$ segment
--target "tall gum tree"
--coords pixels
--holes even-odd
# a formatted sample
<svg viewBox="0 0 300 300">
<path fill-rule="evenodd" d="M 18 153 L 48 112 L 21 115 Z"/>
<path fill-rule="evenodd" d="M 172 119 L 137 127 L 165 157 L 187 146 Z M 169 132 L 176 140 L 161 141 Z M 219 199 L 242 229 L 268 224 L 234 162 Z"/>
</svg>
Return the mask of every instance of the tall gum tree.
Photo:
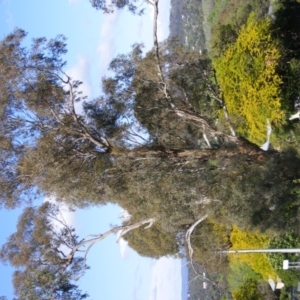
<svg viewBox="0 0 300 300">
<path fill-rule="evenodd" d="M 75 232 L 74 228 L 70 227 L 65 221 L 57 206 L 52 203 L 46 202 L 39 207 L 27 207 L 19 218 L 17 226 L 17 231 L 9 237 L 7 243 L 2 246 L 0 250 L 0 261 L 11 264 L 15 269 L 13 276 L 13 282 L 16 296 L 23 300 L 44 299 L 44 300 L 63 299 L 77 300 L 88 298 L 87 294 L 80 291 L 77 286 L 72 283 L 82 276 L 87 268 L 86 262 L 86 256 L 91 248 L 95 243 L 104 239 L 111 234 L 119 233 L 119 239 L 128 232 L 142 226 L 151 227 L 155 219 L 148 219 L 129 225 L 124 225 L 113 228 L 102 234 L 87 237 L 83 239 L 79 239 Z"/>
<path fill-rule="evenodd" d="M 47 42 L 44 38 L 34 40 L 32 47 L 28 49 L 22 48 L 21 43 L 26 35 L 22 30 L 17 30 L 1 42 L 1 55 L 2 79 L 1 88 L 3 100 L 1 104 L 2 119 L 1 128 L 2 143 L 1 154 L 1 185 L 3 192 L 1 202 L 8 207 L 12 207 L 18 203 L 26 200 L 39 185 L 44 193 L 55 194 L 55 188 L 50 188 L 49 179 L 63 166 L 69 165 L 81 171 L 85 164 L 94 160 L 98 169 L 98 173 L 106 170 L 108 165 L 115 161 L 129 161 L 150 158 L 167 159 L 192 157 L 193 158 L 205 158 L 213 156 L 216 151 L 228 155 L 228 151 L 221 148 L 204 150 L 192 144 L 191 139 L 187 140 L 183 135 L 189 131 L 189 135 L 195 131 L 195 124 L 200 127 L 200 135 L 211 146 L 210 140 L 216 140 L 218 145 L 223 138 L 238 145 L 230 155 L 247 151 L 251 155 L 258 155 L 260 150 L 246 141 L 216 130 L 204 117 L 192 111 L 194 106 L 188 103 L 188 99 L 180 100 L 185 91 L 176 81 L 167 80 L 168 67 L 166 65 L 163 87 L 169 86 L 167 93 L 175 93 L 170 103 L 161 87 L 161 81 L 155 82 L 155 77 L 144 80 L 153 80 L 152 92 L 158 101 L 158 110 L 162 111 L 162 118 L 154 120 L 155 126 L 160 128 L 157 135 L 148 125 L 151 138 L 144 138 L 136 128 L 136 123 L 120 121 L 125 119 L 130 120 L 134 110 L 139 110 L 139 98 L 146 99 L 140 90 L 149 88 L 140 85 L 139 69 L 133 68 L 128 61 L 128 69 L 122 70 L 122 78 L 105 79 L 104 84 L 107 94 L 83 105 L 83 114 L 77 114 L 74 103 L 85 100 L 80 91 L 80 82 L 73 80 L 63 72 L 64 63 L 62 56 L 66 51 L 65 38 L 61 36 Z M 173 128 L 177 118 L 186 124 L 181 133 L 176 136 L 167 126 L 166 119 L 170 114 L 174 115 Z M 181 143 L 166 143 L 162 136 L 172 136 Z M 132 74 L 137 74 L 132 85 L 123 87 L 123 82 L 129 81 Z M 47 145 L 51 146 L 51 151 L 41 151 Z M 122 98 L 127 93 L 134 96 L 130 99 Z M 113 61 L 112 66 L 118 70 L 117 61 Z M 73 176 L 66 168 L 64 173 Z M 39 164 L 33 158 L 38 158 Z M 205 61 L 198 64 L 205 65 Z M 135 115 L 139 117 L 139 111 Z"/>
</svg>

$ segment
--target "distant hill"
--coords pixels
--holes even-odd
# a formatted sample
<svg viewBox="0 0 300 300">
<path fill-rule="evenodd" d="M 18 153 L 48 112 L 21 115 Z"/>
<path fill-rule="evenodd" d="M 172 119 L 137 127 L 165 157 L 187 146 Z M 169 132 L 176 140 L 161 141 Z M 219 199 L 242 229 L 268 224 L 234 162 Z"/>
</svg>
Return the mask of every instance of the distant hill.
<svg viewBox="0 0 300 300">
<path fill-rule="evenodd" d="M 175 37 L 179 38 L 181 40 L 183 36 L 182 33 L 182 15 L 183 11 L 184 1 L 180 0 L 171 0 L 170 20 L 169 26 L 170 32 L 170 37 L 174 38 Z"/>
<path fill-rule="evenodd" d="M 208 16 L 213 6 L 213 0 L 171 0 L 170 23 L 170 37 L 172 38 L 176 37 L 189 49 L 195 51 L 199 51 L 203 52 L 204 50 L 208 49 L 208 43 L 210 39 L 210 28 L 207 21 Z"/>
</svg>

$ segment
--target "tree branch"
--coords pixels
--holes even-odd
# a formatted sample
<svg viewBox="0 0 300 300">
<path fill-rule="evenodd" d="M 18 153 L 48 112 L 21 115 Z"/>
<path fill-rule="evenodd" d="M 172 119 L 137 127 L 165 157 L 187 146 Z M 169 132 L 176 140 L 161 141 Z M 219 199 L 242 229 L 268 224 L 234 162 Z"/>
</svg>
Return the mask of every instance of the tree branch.
<svg viewBox="0 0 300 300">
<path fill-rule="evenodd" d="M 191 235 L 196 227 L 208 217 L 207 213 L 206 215 L 196 221 L 187 231 L 185 236 L 188 247 L 189 252 L 189 256 L 192 261 L 192 259 L 194 250 L 193 249 L 191 245 L 191 240 L 190 242 Z"/>
<path fill-rule="evenodd" d="M 67 266 L 71 264 L 74 258 L 76 252 L 80 250 L 81 247 L 88 246 L 87 250 L 85 250 L 85 260 L 89 251 L 94 244 L 104 239 L 112 234 L 114 234 L 118 232 L 120 232 L 120 234 L 117 240 L 117 241 L 128 232 L 135 229 L 147 224 L 146 228 L 144 229 L 151 227 L 156 220 L 155 218 L 149 218 L 133 224 L 132 225 L 128 225 L 118 226 L 113 228 L 102 234 L 98 234 L 95 238 L 87 239 L 82 240 L 81 242 L 74 246 L 72 250 L 68 256 L 68 261 L 67 259 L 66 266 Z"/>
<path fill-rule="evenodd" d="M 163 86 L 160 89 L 163 93 L 172 110 L 180 117 L 192 120 L 196 122 L 200 122 L 213 136 L 220 135 L 230 137 L 230 136 L 224 134 L 219 133 L 215 130 L 205 121 L 201 118 L 182 111 L 176 107 L 176 105 L 172 102 L 172 98 L 169 91 L 166 83 L 161 65 L 159 50 L 159 46 L 157 34 L 158 12 L 158 4 L 159 0 L 147 0 L 147 4 L 148 3 L 152 6 L 154 10 L 153 25 L 153 37 L 154 49 L 159 80 L 159 84 Z M 235 132 L 229 120 L 227 109 L 223 101 L 219 98 L 217 98 L 222 105 L 224 113 L 225 118 L 230 130 L 232 136 L 229 140 L 233 140 L 232 137 L 236 137 Z M 203 136 L 208 146 L 211 147 L 209 142 L 205 133 L 204 132 Z M 213 91 L 211 87 L 210 87 L 211 94 Z M 213 92 L 213 96 L 216 100 L 216 97 Z"/>
</svg>

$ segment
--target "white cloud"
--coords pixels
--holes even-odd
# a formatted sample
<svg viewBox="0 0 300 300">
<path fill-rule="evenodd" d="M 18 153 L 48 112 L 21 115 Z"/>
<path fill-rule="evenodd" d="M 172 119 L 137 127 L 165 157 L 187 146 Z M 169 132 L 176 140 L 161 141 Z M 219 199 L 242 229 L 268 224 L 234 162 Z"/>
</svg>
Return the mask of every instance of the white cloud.
<svg viewBox="0 0 300 300">
<path fill-rule="evenodd" d="M 141 291 L 141 287 L 143 284 L 143 275 L 140 269 L 140 267 L 138 264 L 137 266 L 134 273 L 134 288 L 132 294 L 132 299 L 135 300 L 140 300 L 140 299 L 139 295 Z"/>
<path fill-rule="evenodd" d="M 169 25 L 170 5 L 170 0 L 166 0 L 162 1 L 159 1 L 159 11 L 157 25 L 157 29 L 158 41 L 160 42 L 168 38 L 169 32 Z M 154 16 L 153 11 L 153 7 L 154 6 L 150 5 L 151 9 L 149 11 L 151 20 L 153 23 L 153 18 Z"/>
<path fill-rule="evenodd" d="M 120 254 L 123 260 L 126 260 L 130 254 L 131 250 L 132 251 L 128 244 L 128 242 L 122 238 L 119 241 L 120 250 Z"/>
<path fill-rule="evenodd" d="M 117 26 L 119 13 L 118 11 L 113 14 L 105 14 L 103 17 L 102 27 L 100 31 L 100 42 L 97 48 L 97 50 L 100 60 L 100 71 L 103 76 L 107 70 L 108 66 L 115 54 L 116 50 L 116 48 L 114 30 Z"/>
<path fill-rule="evenodd" d="M 64 203 L 58 202 L 56 201 L 55 197 L 46 197 L 45 199 L 44 197 L 44 202 L 48 201 L 49 202 L 58 205 L 60 214 L 56 217 L 66 223 L 69 227 L 70 226 L 74 227 L 76 222 L 75 214 L 76 214 L 75 212 L 70 210 Z M 62 228 L 62 225 L 57 221 L 52 222 L 59 228 Z"/>
<path fill-rule="evenodd" d="M 181 300 L 182 279 L 181 278 L 181 259 L 173 259 L 164 257 L 156 261 L 152 269 L 152 274 L 149 300 Z"/>
<path fill-rule="evenodd" d="M 78 80 L 82 82 L 82 85 L 78 88 L 82 92 L 82 96 L 87 96 L 88 98 L 87 100 L 91 99 L 94 97 L 91 86 L 91 82 L 90 77 L 91 67 L 89 62 L 87 58 L 82 55 L 78 55 L 77 57 L 77 61 L 75 65 L 66 71 L 66 74 L 69 76 L 74 80 Z M 78 102 L 80 103 L 75 103 L 75 108 L 76 112 L 80 114 L 82 111 L 82 102 Z"/>
<path fill-rule="evenodd" d="M 143 24 L 143 19 L 140 19 L 136 27 L 136 34 L 138 41 L 142 40 Z"/>
<path fill-rule="evenodd" d="M 76 214 L 75 212 L 70 210 L 64 203 L 58 202 L 56 201 L 55 197 L 47 197 L 42 201 L 46 202 L 47 201 L 55 204 L 59 206 L 59 213 L 56 217 L 56 218 L 61 221 L 53 220 L 52 218 L 52 223 L 57 231 L 59 232 L 64 226 L 61 224 L 64 223 L 68 226 L 73 227 L 75 227 L 76 221 Z M 65 245 L 61 245 L 59 249 L 63 252 L 63 253 L 68 254 L 70 253 L 70 249 L 66 246 Z"/>
<path fill-rule="evenodd" d="M 61 212 L 61 216 L 69 226 L 75 227 L 76 223 L 76 213 L 74 211 L 70 211 L 66 206 L 62 205 L 61 206 L 60 210 Z"/>
<path fill-rule="evenodd" d="M 122 222 L 130 220 L 131 216 L 128 212 L 127 210 L 123 209 L 121 209 L 120 216 L 120 220 L 121 218 Z"/>
<path fill-rule="evenodd" d="M 80 90 L 83 92 L 83 96 L 93 97 L 92 96 L 92 91 L 90 81 L 90 64 L 87 58 L 82 55 L 78 55 L 77 57 L 77 61 L 75 65 L 66 71 L 66 72 L 72 79 L 81 81 L 84 83 L 80 86 Z"/>
<path fill-rule="evenodd" d="M 132 251 L 128 244 L 128 242 L 122 238 L 119 241 L 120 250 L 120 254 L 123 260 L 127 259 L 130 254 L 131 250 Z M 120 216 L 121 221 L 122 219 L 122 224 L 124 221 L 128 221 L 131 217 L 127 210 L 121 209 Z M 119 233 L 118 236 L 119 238 Z"/>
</svg>

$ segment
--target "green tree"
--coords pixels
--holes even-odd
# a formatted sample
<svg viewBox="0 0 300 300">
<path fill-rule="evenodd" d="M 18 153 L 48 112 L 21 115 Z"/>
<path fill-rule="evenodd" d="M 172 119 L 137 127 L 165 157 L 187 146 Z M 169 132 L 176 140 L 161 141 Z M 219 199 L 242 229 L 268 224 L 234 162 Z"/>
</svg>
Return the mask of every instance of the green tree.
<svg viewBox="0 0 300 300">
<path fill-rule="evenodd" d="M 87 268 L 86 261 L 86 257 L 90 249 L 95 243 L 104 239 L 109 235 L 119 233 L 119 238 L 131 231 L 145 225 L 145 229 L 152 226 L 156 218 L 148 218 L 132 224 L 126 223 L 120 226 L 116 226 L 104 233 L 87 237 L 79 240 L 73 228 L 67 224 L 60 211 L 58 206 L 52 203 L 46 202 L 39 207 L 27 207 L 23 212 L 18 221 L 16 232 L 12 234 L 4 245 L 0 248 L 0 260 L 4 263 L 8 263 L 15 268 L 13 276 L 13 282 L 16 295 L 21 299 L 46 299 L 44 300 L 57 299 L 75 300 L 84 299 L 88 297 L 87 293 L 82 293 L 74 283 L 77 280 L 84 274 Z"/>
<path fill-rule="evenodd" d="M 281 217 L 283 223 L 270 224 L 281 208 L 294 213 L 298 206 L 296 194 L 290 194 L 294 178 L 299 178 L 299 171 L 293 166 L 298 159 L 296 154 L 265 153 L 249 142 L 216 130 L 213 125 L 213 107 L 205 102 L 207 95 L 215 96 L 218 88 L 209 81 L 210 65 L 194 53 L 190 54 L 176 44 L 169 49 L 167 44 L 162 46 L 160 53 L 164 83 L 159 81 L 153 51 L 142 57 L 140 47 L 136 46 L 129 55 L 117 57 L 110 66 L 115 75 L 104 79 L 104 95 L 83 105 L 84 111 L 81 116 L 75 112 L 74 103 L 83 99 L 80 93 L 80 83 L 69 78 L 63 71 L 64 63 L 61 55 L 66 51 L 63 37 L 48 41 L 38 38 L 30 49 L 22 48 L 21 43 L 26 34 L 19 30 L 1 42 L 3 75 L 0 87 L 3 91 L 1 132 L 3 137 L 1 152 L 1 203 L 9 207 L 28 201 L 34 192 L 45 195 L 56 196 L 62 201 L 79 206 L 110 201 L 118 203 L 134 215 L 140 211 L 148 217 L 158 217 L 164 230 L 171 232 L 194 223 L 201 214 L 203 205 L 225 222 L 230 218 L 248 224 L 263 224 L 267 227 L 284 224 L 285 218 Z M 264 192 L 266 183 L 269 187 L 268 193 Z M 290 217 L 288 225 L 296 219 Z M 236 212 L 244 212 L 243 218 Z M 64 84 L 68 86 L 67 92 L 63 88 Z M 275 204 L 276 212 L 270 210 Z M 149 138 L 140 134 L 149 133 Z"/>
<path fill-rule="evenodd" d="M 17 297 L 13 299 L 36 300 L 42 299 L 45 300 L 59 300 L 63 299 L 70 300 L 80 300 L 88 298 L 88 294 L 83 293 L 79 290 L 78 286 L 70 282 L 70 272 L 56 274 L 47 270 L 34 270 L 36 271 L 29 272 L 15 271 L 13 281 Z"/>
<path fill-rule="evenodd" d="M 198 139 L 203 142 L 202 133 L 203 135 L 202 123 L 212 124 L 214 117 L 214 108 L 212 104 L 212 96 L 215 96 L 217 88 L 211 81 L 213 71 L 209 60 L 201 57 L 198 53 L 188 52 L 176 39 L 160 44 L 160 62 L 164 75 L 164 80 L 167 87 L 167 91 L 158 79 L 157 74 L 156 54 L 154 50 L 150 51 L 143 58 L 140 45 L 135 45 L 131 53 L 127 55 L 120 55 L 113 60 L 110 65 L 110 69 L 115 75 L 104 79 L 103 84 L 107 96 L 116 100 L 121 104 L 130 105 L 135 117 L 146 130 L 150 136 L 152 142 L 172 148 L 194 147 Z M 194 117 L 194 122 L 177 122 L 180 116 L 185 119 Z"/>
<path fill-rule="evenodd" d="M 13 276 L 13 283 L 18 299 L 67 299 L 74 300 L 85 299 L 88 295 L 80 291 L 77 285 L 71 283 L 83 274 L 86 268 L 85 262 L 83 258 L 77 257 L 71 260 L 67 256 L 64 251 L 70 250 L 78 238 L 75 234 L 73 229 L 67 226 L 63 219 L 59 217 L 59 212 L 56 206 L 47 202 L 40 207 L 30 207 L 26 208 L 18 220 L 17 231 L 9 237 L 7 243 L 2 246 L 0 252 L 0 258 L 2 262 L 11 264 L 15 269 Z"/>
<path fill-rule="evenodd" d="M 157 223 L 150 228 L 146 230 L 139 228 L 135 230 L 128 233 L 125 237 L 129 244 L 129 246 L 139 253 L 142 256 L 157 258 L 165 256 L 173 256 L 178 255 L 179 251 L 175 235 L 165 232 L 160 228 Z"/>
<path fill-rule="evenodd" d="M 138 0 L 115 0 L 111 1 L 103 0 L 89 0 L 91 4 L 95 9 L 103 11 L 105 13 L 113 13 L 115 10 L 120 9 L 129 8 L 127 9 L 133 13 L 135 13 L 142 14 L 144 10 L 140 8 L 143 3 L 142 1 Z"/>
<path fill-rule="evenodd" d="M 83 115 L 78 115 L 75 110 L 75 102 L 85 100 L 80 91 L 80 82 L 72 81 L 63 71 L 64 63 L 62 56 L 66 51 L 63 37 L 48 41 L 41 39 L 34 40 L 32 47 L 28 49 L 22 48 L 21 43 L 25 36 L 24 31 L 18 30 L 1 42 L 3 79 L 1 88 L 3 92 L 1 133 L 3 138 L 1 142 L 1 185 L 2 191 L 1 202 L 4 206 L 12 207 L 42 193 L 48 195 L 56 195 L 64 201 L 82 206 L 88 199 L 95 203 L 97 194 L 104 195 L 103 184 L 111 175 L 112 163 L 129 166 L 132 160 L 150 158 L 158 159 L 177 156 L 186 157 L 191 155 L 195 148 L 195 155 L 208 155 L 199 151 L 198 138 L 192 135 L 198 131 L 194 123 L 200 124 L 200 136 L 206 131 L 207 140 L 214 140 L 218 136 L 226 137 L 226 134 L 218 132 L 197 111 L 193 111 L 194 104 L 187 99 L 179 100 L 185 93 L 183 86 L 190 90 L 191 99 L 195 102 L 196 96 L 192 78 L 187 77 L 179 79 L 180 73 L 174 68 L 166 68 L 176 54 L 179 60 L 189 55 L 185 52 L 175 51 L 173 57 L 166 56 L 166 65 L 163 69 L 165 78 L 174 77 L 173 81 L 169 80 L 164 83 L 170 85 L 170 91 L 162 92 L 155 70 L 155 62 L 149 69 L 148 79 L 142 76 L 142 69 L 133 64 L 145 64 L 143 69 L 147 68 L 147 58 L 141 60 L 139 48 L 134 48 L 131 61 L 128 57 L 120 57 L 112 62 L 111 67 L 118 75 L 114 78 L 106 78 L 103 83 L 105 95 L 83 105 L 84 111 Z M 159 99 L 158 111 L 154 103 L 150 103 L 148 119 L 157 118 L 148 123 L 136 104 L 146 105 L 138 99 L 144 99 Z M 133 116 L 133 108 L 137 117 L 146 128 L 142 131 L 136 129 L 135 123 L 119 121 Z M 207 64 L 192 57 L 185 68 L 196 71 L 198 66 Z M 139 89 L 144 89 L 140 82 L 151 81 L 151 93 L 141 96 Z M 77 172 L 86 184 L 86 188 L 79 187 Z M 146 131 L 151 135 L 149 139 L 144 139 L 140 134 Z M 184 119 L 179 131 L 177 120 Z M 166 117 L 170 115 L 174 121 L 168 123 Z M 161 112 L 158 119 L 152 111 Z M 175 94 L 172 99 L 168 96 L 169 92 Z M 95 176 L 95 183 L 91 180 L 90 175 Z M 64 85 L 68 85 L 68 91 L 64 90 Z M 98 197 L 97 201 L 101 202 L 102 197 Z M 138 136 L 139 142 L 134 141 Z"/>
</svg>

